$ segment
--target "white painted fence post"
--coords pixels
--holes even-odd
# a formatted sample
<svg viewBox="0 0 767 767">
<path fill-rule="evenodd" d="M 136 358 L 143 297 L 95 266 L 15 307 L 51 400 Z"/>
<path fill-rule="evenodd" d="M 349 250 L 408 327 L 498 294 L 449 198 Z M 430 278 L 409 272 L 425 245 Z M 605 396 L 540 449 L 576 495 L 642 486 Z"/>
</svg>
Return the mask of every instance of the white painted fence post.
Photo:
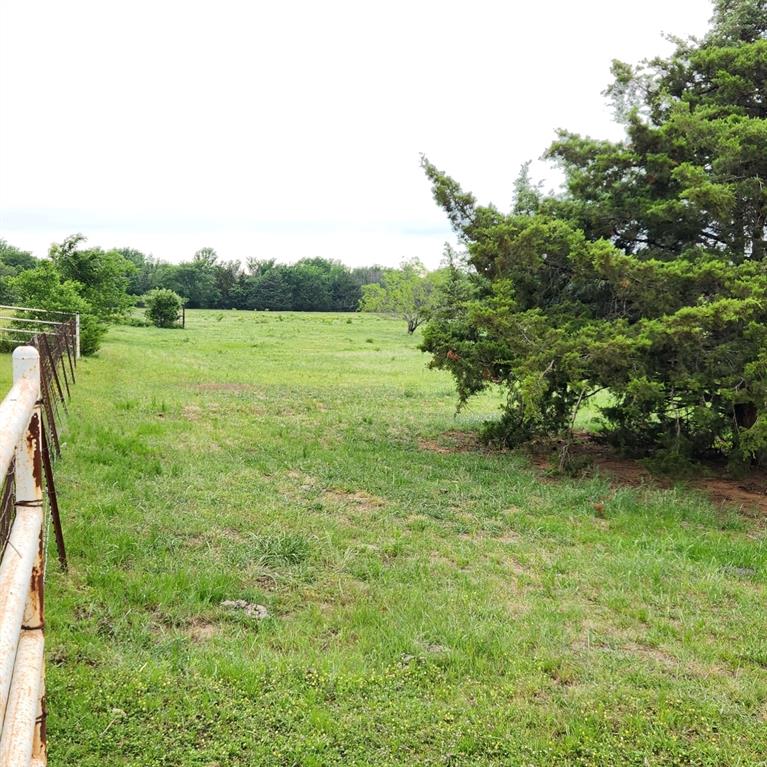
<svg viewBox="0 0 767 767">
<path fill-rule="evenodd" d="M 21 623 L 21 628 L 0 741 L 0 765 L 30 764 L 33 759 L 35 764 L 46 765 L 46 753 L 44 733 L 44 696 L 43 582 L 44 578 L 42 457 L 41 447 L 40 364 L 38 351 L 33 347 L 18 347 L 13 354 L 13 372 L 14 384 L 23 379 L 32 384 L 36 401 L 28 426 L 17 445 L 15 457 L 15 475 L 16 517 L 9 542 L 12 554 L 17 553 L 22 560 L 33 557 L 31 579 L 23 578 L 26 596 Z M 13 584 L 12 590 L 22 586 Z"/>
<path fill-rule="evenodd" d="M 76 359 L 80 360 L 80 313 L 76 313 L 75 333 L 76 347 Z"/>
</svg>

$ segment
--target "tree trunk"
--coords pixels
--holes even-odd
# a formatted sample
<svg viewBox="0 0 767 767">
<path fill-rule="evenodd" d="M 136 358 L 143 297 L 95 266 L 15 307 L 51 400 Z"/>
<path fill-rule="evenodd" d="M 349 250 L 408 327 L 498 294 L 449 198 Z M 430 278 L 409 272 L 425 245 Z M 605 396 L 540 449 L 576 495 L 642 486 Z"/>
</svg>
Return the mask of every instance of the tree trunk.
<svg viewBox="0 0 767 767">
<path fill-rule="evenodd" d="M 764 239 L 765 217 L 764 215 L 759 215 L 754 230 L 752 240 L 752 247 L 751 258 L 755 261 L 762 261 L 765 256 L 765 243 Z"/>
</svg>

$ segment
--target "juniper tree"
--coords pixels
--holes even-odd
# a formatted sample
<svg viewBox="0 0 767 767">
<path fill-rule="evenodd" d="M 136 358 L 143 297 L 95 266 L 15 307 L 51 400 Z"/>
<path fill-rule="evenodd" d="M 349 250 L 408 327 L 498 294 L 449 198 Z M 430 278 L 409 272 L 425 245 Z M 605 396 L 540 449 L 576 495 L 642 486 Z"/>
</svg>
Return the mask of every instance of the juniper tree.
<svg viewBox="0 0 767 767">
<path fill-rule="evenodd" d="M 508 388 L 508 402 L 497 430 L 508 443 L 560 431 L 570 425 L 575 409 L 598 391 L 609 391 L 609 404 L 603 410 L 610 433 L 623 445 L 650 452 L 663 448 L 695 454 L 718 451 L 738 460 L 763 459 L 767 454 L 767 61 L 767 6 L 754 0 L 718 0 L 710 32 L 701 40 L 677 40 L 673 54 L 634 66 L 614 61 L 614 82 L 608 90 L 626 134 L 619 143 L 597 140 L 562 131 L 546 154 L 564 169 L 567 184 L 562 195 L 542 197 L 535 206 L 517 205 L 508 215 L 491 206 L 479 206 L 470 193 L 424 158 L 423 165 L 436 198 L 466 246 L 480 286 L 479 296 L 464 303 L 450 321 L 433 320 L 425 330 L 424 348 L 433 354 L 432 365 L 453 372 L 462 402 L 494 381 Z"/>
</svg>

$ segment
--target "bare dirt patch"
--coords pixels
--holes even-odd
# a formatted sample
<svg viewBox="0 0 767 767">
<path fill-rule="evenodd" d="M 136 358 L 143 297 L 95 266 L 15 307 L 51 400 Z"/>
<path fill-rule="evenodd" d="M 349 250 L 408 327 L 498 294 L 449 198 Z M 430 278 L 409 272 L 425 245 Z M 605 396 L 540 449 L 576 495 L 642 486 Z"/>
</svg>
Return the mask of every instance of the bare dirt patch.
<svg viewBox="0 0 767 767">
<path fill-rule="evenodd" d="M 669 487 L 673 484 L 670 478 L 653 475 L 641 461 L 620 456 L 609 447 L 598 443 L 587 434 L 578 434 L 569 449 L 569 456 L 574 465 L 582 466 L 582 474 L 592 474 L 598 472 L 609 476 L 619 484 L 636 486 L 648 484 L 658 487 Z M 533 462 L 536 467 L 549 473 L 557 471 L 562 441 L 558 442 L 545 448 L 534 447 L 531 453 Z M 555 479 L 557 474 L 550 477 Z"/>
<path fill-rule="evenodd" d="M 351 491 L 340 489 L 328 489 L 323 494 L 323 498 L 330 502 L 345 506 L 349 506 L 364 511 L 371 511 L 381 508 L 386 504 L 383 498 L 361 491 Z"/>
<path fill-rule="evenodd" d="M 188 420 L 193 421 L 199 420 L 201 416 L 202 410 L 201 408 L 195 405 L 187 405 L 183 407 L 182 412 L 183 417 Z"/>
<path fill-rule="evenodd" d="M 679 660 L 674 656 L 661 648 L 633 642 L 629 642 L 620 647 L 620 652 L 637 656 L 643 659 L 649 660 L 666 668 L 672 669 L 677 668 L 681 665 Z"/>
<path fill-rule="evenodd" d="M 250 391 L 254 388 L 251 384 L 229 383 L 204 383 L 194 386 L 199 391 L 211 391 L 234 392 L 241 392 Z"/>
<path fill-rule="evenodd" d="M 624 457 L 618 454 L 609 446 L 599 443 L 590 434 L 578 434 L 570 450 L 571 456 L 575 462 L 583 464 L 585 474 L 598 473 L 609 478 L 614 486 L 646 487 L 660 489 L 669 489 L 680 482 L 707 495 L 713 504 L 724 506 L 734 506 L 747 515 L 767 516 L 767 470 L 752 468 L 747 477 L 739 478 L 728 475 L 725 468 L 714 463 L 699 466 L 697 476 L 685 477 L 675 477 L 651 472 L 641 460 Z M 468 452 L 495 453 L 504 451 L 483 444 L 476 433 L 449 430 L 433 440 L 420 440 L 418 444 L 421 449 L 441 454 Z M 547 452 L 538 451 L 531 454 L 534 466 L 548 473 L 557 469 L 559 454 L 555 448 Z M 546 479 L 553 482 L 559 477 L 555 475 L 549 475 Z"/>
<path fill-rule="evenodd" d="M 584 465 L 588 473 L 596 472 L 608 477 L 616 486 L 644 486 L 656 488 L 671 488 L 675 483 L 681 482 L 707 495 L 713 503 L 720 505 L 737 506 L 743 511 L 756 511 L 761 514 L 767 514 L 767 471 L 753 468 L 746 478 L 736 478 L 728 475 L 724 467 L 711 464 L 697 468 L 697 475 L 680 478 L 653 473 L 639 460 L 619 456 L 611 447 L 598 443 L 588 434 L 578 434 L 570 450 L 573 460 Z M 535 454 L 532 461 L 540 469 L 550 471 L 557 468 L 558 451 L 554 450 L 546 454 Z"/>
<path fill-rule="evenodd" d="M 767 514 L 767 476 L 760 472 L 760 475 L 742 480 L 737 480 L 721 477 L 709 477 L 691 484 L 705 491 L 714 503 L 738 506 L 745 510 L 754 510 L 762 514 Z"/>
<path fill-rule="evenodd" d="M 651 663 L 671 673 L 699 678 L 732 676 L 733 670 L 719 663 L 702 661 L 692 658 L 680 658 L 667 649 L 648 643 L 632 632 L 607 624 L 586 620 L 583 625 L 584 633 L 571 646 L 576 653 L 598 652 L 603 653 L 611 653 L 627 658 L 637 658 L 644 662 Z"/>
<path fill-rule="evenodd" d="M 487 541 L 510 545 L 518 543 L 521 539 L 520 535 L 512 531 L 508 531 L 501 533 L 496 533 L 485 531 L 476 531 L 468 533 L 462 533 L 458 536 L 460 540 L 476 542 Z"/>
<path fill-rule="evenodd" d="M 193 641 L 199 643 L 207 641 L 211 639 L 219 633 L 219 625 L 202 619 L 195 619 L 188 624 L 185 628 L 186 635 Z"/>
<path fill-rule="evenodd" d="M 584 466 L 584 474 L 598 473 L 609 478 L 615 486 L 642 486 L 654 488 L 667 489 L 681 482 L 704 493 L 714 504 L 737 507 L 744 513 L 754 512 L 759 516 L 767 516 L 767 471 L 763 469 L 752 469 L 746 478 L 736 478 L 727 474 L 725 467 L 712 463 L 698 468 L 698 475 L 689 477 L 673 477 L 651 472 L 641 460 L 619 456 L 612 447 L 597 442 L 592 435 L 582 433 L 576 435 L 570 450 L 570 456 L 574 463 Z M 505 451 L 499 448 L 485 445 L 476 433 L 449 429 L 435 439 L 422 439 L 417 443 L 421 449 L 441 454 L 448 454 L 466 452 L 496 453 Z M 532 450 L 532 461 L 537 468 L 549 473 L 558 469 L 559 448 L 555 445 L 546 449 Z M 548 474 L 547 481 L 555 481 L 559 476 Z"/>
<path fill-rule="evenodd" d="M 442 434 L 436 439 L 425 439 L 419 440 L 418 444 L 420 449 L 442 454 L 458 453 L 463 452 L 490 452 L 490 449 L 480 441 L 479 436 L 473 432 L 466 432 L 458 430 L 450 430 Z"/>
</svg>

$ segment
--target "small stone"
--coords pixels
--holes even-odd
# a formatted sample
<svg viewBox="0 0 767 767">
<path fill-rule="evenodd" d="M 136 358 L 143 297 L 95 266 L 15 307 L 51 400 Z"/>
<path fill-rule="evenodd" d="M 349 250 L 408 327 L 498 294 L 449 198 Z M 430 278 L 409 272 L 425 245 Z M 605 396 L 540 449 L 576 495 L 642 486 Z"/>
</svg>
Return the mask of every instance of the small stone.
<svg viewBox="0 0 767 767">
<path fill-rule="evenodd" d="M 226 600 L 221 603 L 222 607 L 244 611 L 247 616 L 262 619 L 270 617 L 270 614 L 267 608 L 263 605 L 248 602 L 241 599 L 235 600 Z"/>
<path fill-rule="evenodd" d="M 742 577 L 751 577 L 756 575 L 756 570 L 750 567 L 734 566 L 728 565 L 723 568 L 726 572 Z"/>
<path fill-rule="evenodd" d="M 258 604 L 253 604 L 255 605 L 250 605 L 246 608 L 246 612 L 249 616 L 254 617 L 261 619 L 267 618 L 270 614 L 265 606 Z"/>
<path fill-rule="evenodd" d="M 429 653 L 438 654 L 449 652 L 449 648 L 443 645 L 437 644 L 429 644 L 426 649 Z"/>
</svg>

